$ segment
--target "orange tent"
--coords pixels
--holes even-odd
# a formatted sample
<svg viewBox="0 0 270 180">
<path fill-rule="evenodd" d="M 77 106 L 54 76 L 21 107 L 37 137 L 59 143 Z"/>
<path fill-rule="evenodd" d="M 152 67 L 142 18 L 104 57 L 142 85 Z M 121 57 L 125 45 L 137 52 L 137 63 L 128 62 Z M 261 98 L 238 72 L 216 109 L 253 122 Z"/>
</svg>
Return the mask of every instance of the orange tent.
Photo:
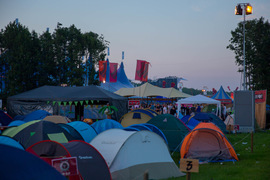
<svg viewBox="0 0 270 180">
<path fill-rule="evenodd" d="M 186 136 L 183 140 L 181 146 L 180 153 L 182 158 L 198 159 L 201 161 L 211 162 L 230 161 L 237 161 L 239 160 L 236 154 L 234 149 L 224 134 L 217 126 L 210 122 L 210 123 L 201 122 L 189 133 Z"/>
</svg>

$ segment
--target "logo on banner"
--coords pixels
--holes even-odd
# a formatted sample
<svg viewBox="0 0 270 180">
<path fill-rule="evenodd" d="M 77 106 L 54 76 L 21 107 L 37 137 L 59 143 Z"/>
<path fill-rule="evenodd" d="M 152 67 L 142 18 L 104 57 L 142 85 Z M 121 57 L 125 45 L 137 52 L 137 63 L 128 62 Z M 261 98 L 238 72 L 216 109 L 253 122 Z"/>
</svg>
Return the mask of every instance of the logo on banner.
<svg viewBox="0 0 270 180">
<path fill-rule="evenodd" d="M 75 157 L 69 157 L 67 158 L 53 159 L 52 162 L 52 166 L 64 176 L 69 176 L 78 175 L 77 158 Z"/>
<path fill-rule="evenodd" d="M 260 91 L 255 91 L 255 103 L 262 103 L 266 101 L 266 90 L 258 90 Z"/>
</svg>

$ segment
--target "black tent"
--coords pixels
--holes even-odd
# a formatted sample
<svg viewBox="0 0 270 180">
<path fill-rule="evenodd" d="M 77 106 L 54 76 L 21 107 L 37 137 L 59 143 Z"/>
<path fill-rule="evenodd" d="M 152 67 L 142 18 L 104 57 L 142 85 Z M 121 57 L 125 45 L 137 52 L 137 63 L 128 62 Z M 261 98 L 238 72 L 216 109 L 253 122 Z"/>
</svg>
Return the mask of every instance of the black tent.
<svg viewBox="0 0 270 180">
<path fill-rule="evenodd" d="M 92 101 L 97 105 L 110 103 L 110 105 L 116 106 L 118 110 L 113 118 L 117 120 L 123 115 L 128 112 L 128 98 L 120 96 L 112 92 L 106 90 L 98 86 L 90 85 L 91 86 L 72 87 L 50 86 L 43 86 L 20 94 L 12 96 L 7 98 L 8 104 L 8 111 L 11 116 L 21 115 L 25 115 L 33 111 L 40 109 L 45 110 L 51 113 L 51 114 L 58 115 L 59 110 L 59 102 L 63 102 L 62 103 L 66 102 L 81 102 L 76 104 L 76 117 L 78 115 L 83 116 L 83 108 L 86 103 Z M 58 103 L 52 103 L 57 101 Z M 83 104 L 80 103 L 83 102 Z"/>
</svg>

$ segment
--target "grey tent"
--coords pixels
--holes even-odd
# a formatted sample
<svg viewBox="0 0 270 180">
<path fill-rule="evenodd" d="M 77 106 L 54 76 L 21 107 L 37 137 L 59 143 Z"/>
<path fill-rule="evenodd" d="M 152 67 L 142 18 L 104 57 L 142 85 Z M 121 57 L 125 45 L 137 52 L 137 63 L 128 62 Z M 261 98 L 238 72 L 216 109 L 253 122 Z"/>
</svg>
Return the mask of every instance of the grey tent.
<svg viewBox="0 0 270 180">
<path fill-rule="evenodd" d="M 8 108 L 9 114 L 13 117 L 17 115 L 24 115 L 36 110 L 40 109 L 45 110 L 57 116 L 60 109 L 59 105 L 64 103 L 68 104 L 71 102 L 73 103 L 77 102 L 76 107 L 76 117 L 78 115 L 82 116 L 83 112 L 83 105 L 89 103 L 102 105 L 103 104 L 109 103 L 117 108 L 118 110 L 113 118 L 116 120 L 120 119 L 121 116 L 127 113 L 128 109 L 128 98 L 118 95 L 112 92 L 106 90 L 98 86 L 91 85 L 89 86 L 72 87 L 50 86 L 44 86 L 12 96 L 7 99 L 8 103 Z"/>
</svg>

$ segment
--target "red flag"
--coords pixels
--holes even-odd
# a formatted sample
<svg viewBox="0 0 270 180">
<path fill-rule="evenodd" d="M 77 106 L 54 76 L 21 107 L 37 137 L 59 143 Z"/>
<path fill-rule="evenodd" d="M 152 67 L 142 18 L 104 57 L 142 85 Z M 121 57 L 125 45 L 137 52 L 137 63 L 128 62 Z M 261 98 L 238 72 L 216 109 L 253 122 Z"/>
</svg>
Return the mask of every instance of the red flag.
<svg viewBox="0 0 270 180">
<path fill-rule="evenodd" d="M 226 87 L 230 90 L 228 91 L 232 91 L 231 90 L 229 86 Z"/>
<path fill-rule="evenodd" d="M 143 81 L 147 81 L 148 79 L 148 72 L 149 62 L 142 60 L 137 60 L 137 64 L 135 76 L 135 80 Z"/>
<path fill-rule="evenodd" d="M 106 81 L 106 77 L 107 65 L 107 61 L 99 61 L 99 79 L 101 82 L 105 82 Z"/>
<path fill-rule="evenodd" d="M 166 86 L 166 81 L 164 79 L 162 82 L 162 87 L 165 88 Z"/>
<path fill-rule="evenodd" d="M 110 82 L 117 82 L 117 69 L 118 63 L 110 63 Z"/>
</svg>

